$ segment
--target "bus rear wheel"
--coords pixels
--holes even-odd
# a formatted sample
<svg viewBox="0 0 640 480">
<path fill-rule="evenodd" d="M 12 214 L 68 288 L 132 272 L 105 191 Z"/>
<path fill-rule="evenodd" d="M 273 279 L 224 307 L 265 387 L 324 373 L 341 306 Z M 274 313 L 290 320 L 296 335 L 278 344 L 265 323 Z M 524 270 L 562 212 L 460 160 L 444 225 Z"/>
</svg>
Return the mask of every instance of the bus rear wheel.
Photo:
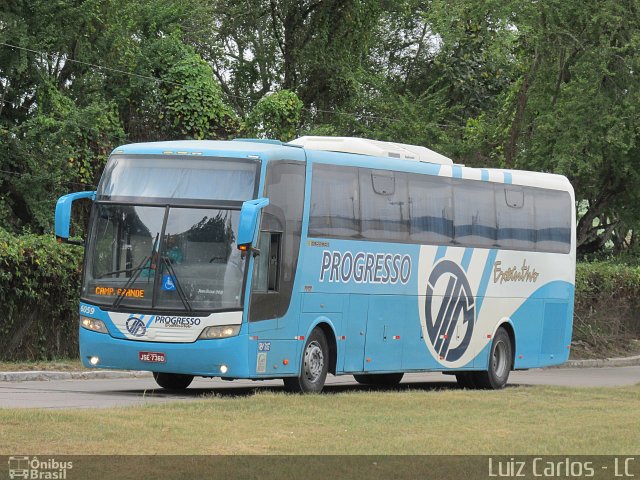
<svg viewBox="0 0 640 480">
<path fill-rule="evenodd" d="M 388 373 L 386 374 L 362 374 L 354 375 L 354 379 L 360 384 L 377 386 L 394 386 L 400 383 L 405 373 Z"/>
<path fill-rule="evenodd" d="M 191 375 L 175 374 L 169 373 L 153 372 L 154 379 L 159 386 L 165 389 L 170 390 L 185 390 L 192 382 L 195 377 Z"/>
<path fill-rule="evenodd" d="M 488 370 L 486 371 L 473 372 L 473 382 L 476 388 L 483 389 L 501 389 L 506 386 L 510 372 L 513 366 L 513 347 L 509 335 L 505 329 L 500 327 L 497 331 L 493 339 L 490 352 Z"/>
<path fill-rule="evenodd" d="M 303 351 L 301 370 L 300 374 L 296 377 L 287 377 L 283 379 L 284 381 L 285 390 L 294 393 L 320 393 L 323 389 L 328 371 L 329 361 L 329 351 L 326 337 L 321 329 L 315 328 L 308 338 Z"/>
</svg>

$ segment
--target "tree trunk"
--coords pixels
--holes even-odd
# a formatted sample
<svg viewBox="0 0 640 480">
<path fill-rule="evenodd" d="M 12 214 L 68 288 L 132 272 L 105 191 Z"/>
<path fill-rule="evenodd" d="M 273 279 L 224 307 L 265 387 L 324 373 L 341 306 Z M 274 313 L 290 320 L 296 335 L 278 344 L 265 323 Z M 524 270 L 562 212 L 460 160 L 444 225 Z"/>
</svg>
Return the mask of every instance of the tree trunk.
<svg viewBox="0 0 640 480">
<path fill-rule="evenodd" d="M 516 105 L 516 109 L 511 127 L 508 141 L 505 147 L 505 163 L 508 168 L 513 167 L 513 160 L 515 156 L 517 144 L 525 114 L 528 97 L 528 92 L 535 77 L 542 58 L 541 54 L 536 49 L 533 62 L 528 72 L 524 77 L 517 95 Z"/>
</svg>

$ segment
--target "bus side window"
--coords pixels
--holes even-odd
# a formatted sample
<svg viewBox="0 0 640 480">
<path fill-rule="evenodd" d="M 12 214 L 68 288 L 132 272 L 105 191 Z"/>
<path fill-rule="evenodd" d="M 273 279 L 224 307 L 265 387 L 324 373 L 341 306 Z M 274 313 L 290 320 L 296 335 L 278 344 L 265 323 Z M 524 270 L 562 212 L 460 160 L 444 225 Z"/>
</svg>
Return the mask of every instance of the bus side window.
<svg viewBox="0 0 640 480">
<path fill-rule="evenodd" d="M 493 187 L 480 182 L 464 181 L 457 180 L 453 183 L 454 189 L 454 240 L 457 245 L 469 247 L 491 248 L 496 246 L 496 213 Z"/>
<path fill-rule="evenodd" d="M 572 206 L 568 192 L 554 190 L 536 191 L 535 202 L 536 242 L 536 251 L 556 253 L 569 253 L 571 246 L 571 210 Z"/>
<path fill-rule="evenodd" d="M 534 206 L 532 190 L 516 186 L 506 187 L 496 186 L 495 197 L 497 220 L 497 241 L 501 249 L 535 250 Z"/>
<path fill-rule="evenodd" d="M 411 175 L 409 179 L 408 189 L 409 193 L 409 210 L 410 242 L 419 243 L 451 244 L 453 239 L 453 209 L 452 188 L 451 181 L 446 178 L 423 175 Z"/>
<path fill-rule="evenodd" d="M 408 241 L 408 204 L 407 175 L 401 172 L 371 170 L 360 167 L 359 172 L 361 231 L 363 239 L 377 241 Z"/>
<path fill-rule="evenodd" d="M 360 238 L 360 223 L 359 172 L 355 167 L 348 167 L 319 164 L 313 166 L 313 176 L 311 196 L 311 210 L 309 222 L 309 236 L 348 238 Z"/>
<path fill-rule="evenodd" d="M 279 232 L 271 232 L 261 231 L 259 236 L 258 247 L 260 253 L 256 258 L 254 265 L 253 284 L 253 288 L 254 292 L 275 292 L 279 290 L 279 281 L 281 250 L 281 242 L 282 234 Z"/>
</svg>

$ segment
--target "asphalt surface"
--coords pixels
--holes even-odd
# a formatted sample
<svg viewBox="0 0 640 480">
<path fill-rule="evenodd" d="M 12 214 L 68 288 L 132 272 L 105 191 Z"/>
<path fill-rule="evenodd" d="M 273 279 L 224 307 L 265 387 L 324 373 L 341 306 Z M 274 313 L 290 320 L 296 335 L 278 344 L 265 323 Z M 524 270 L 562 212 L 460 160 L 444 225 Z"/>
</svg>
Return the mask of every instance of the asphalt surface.
<svg viewBox="0 0 640 480">
<path fill-rule="evenodd" d="M 223 396 L 236 396 L 251 395 L 257 390 L 282 390 L 282 382 L 278 380 L 257 382 L 244 380 L 230 382 L 217 379 L 196 379 L 187 391 L 176 393 L 159 389 L 151 377 L 135 378 L 63 380 L 11 382 L 0 382 L 0 408 L 45 408 L 49 409 L 122 407 L 144 404 L 154 404 L 175 401 L 191 401 L 214 395 Z M 640 365 L 627 367 L 539 369 L 521 372 L 512 372 L 508 385 L 544 385 L 578 387 L 603 387 L 632 385 L 640 382 Z M 432 390 L 458 388 L 454 377 L 437 373 L 407 374 L 398 388 Z M 329 375 L 325 392 L 329 394 L 345 391 L 365 390 L 369 388 L 361 386 L 350 376 L 333 377 Z"/>
</svg>

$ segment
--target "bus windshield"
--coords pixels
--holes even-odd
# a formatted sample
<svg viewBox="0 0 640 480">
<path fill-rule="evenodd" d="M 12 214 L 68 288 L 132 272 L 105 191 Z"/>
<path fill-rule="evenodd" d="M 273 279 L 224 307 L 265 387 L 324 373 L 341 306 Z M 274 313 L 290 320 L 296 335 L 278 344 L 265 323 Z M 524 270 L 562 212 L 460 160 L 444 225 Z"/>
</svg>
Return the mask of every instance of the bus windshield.
<svg viewBox="0 0 640 480">
<path fill-rule="evenodd" d="M 83 286 L 83 298 L 97 304 L 116 309 L 122 306 L 141 308 L 153 311 L 210 311 L 241 308 L 241 302 L 245 263 L 234 246 L 238 226 L 239 210 L 215 208 L 194 208 L 97 203 L 89 240 L 87 264 Z"/>
</svg>

